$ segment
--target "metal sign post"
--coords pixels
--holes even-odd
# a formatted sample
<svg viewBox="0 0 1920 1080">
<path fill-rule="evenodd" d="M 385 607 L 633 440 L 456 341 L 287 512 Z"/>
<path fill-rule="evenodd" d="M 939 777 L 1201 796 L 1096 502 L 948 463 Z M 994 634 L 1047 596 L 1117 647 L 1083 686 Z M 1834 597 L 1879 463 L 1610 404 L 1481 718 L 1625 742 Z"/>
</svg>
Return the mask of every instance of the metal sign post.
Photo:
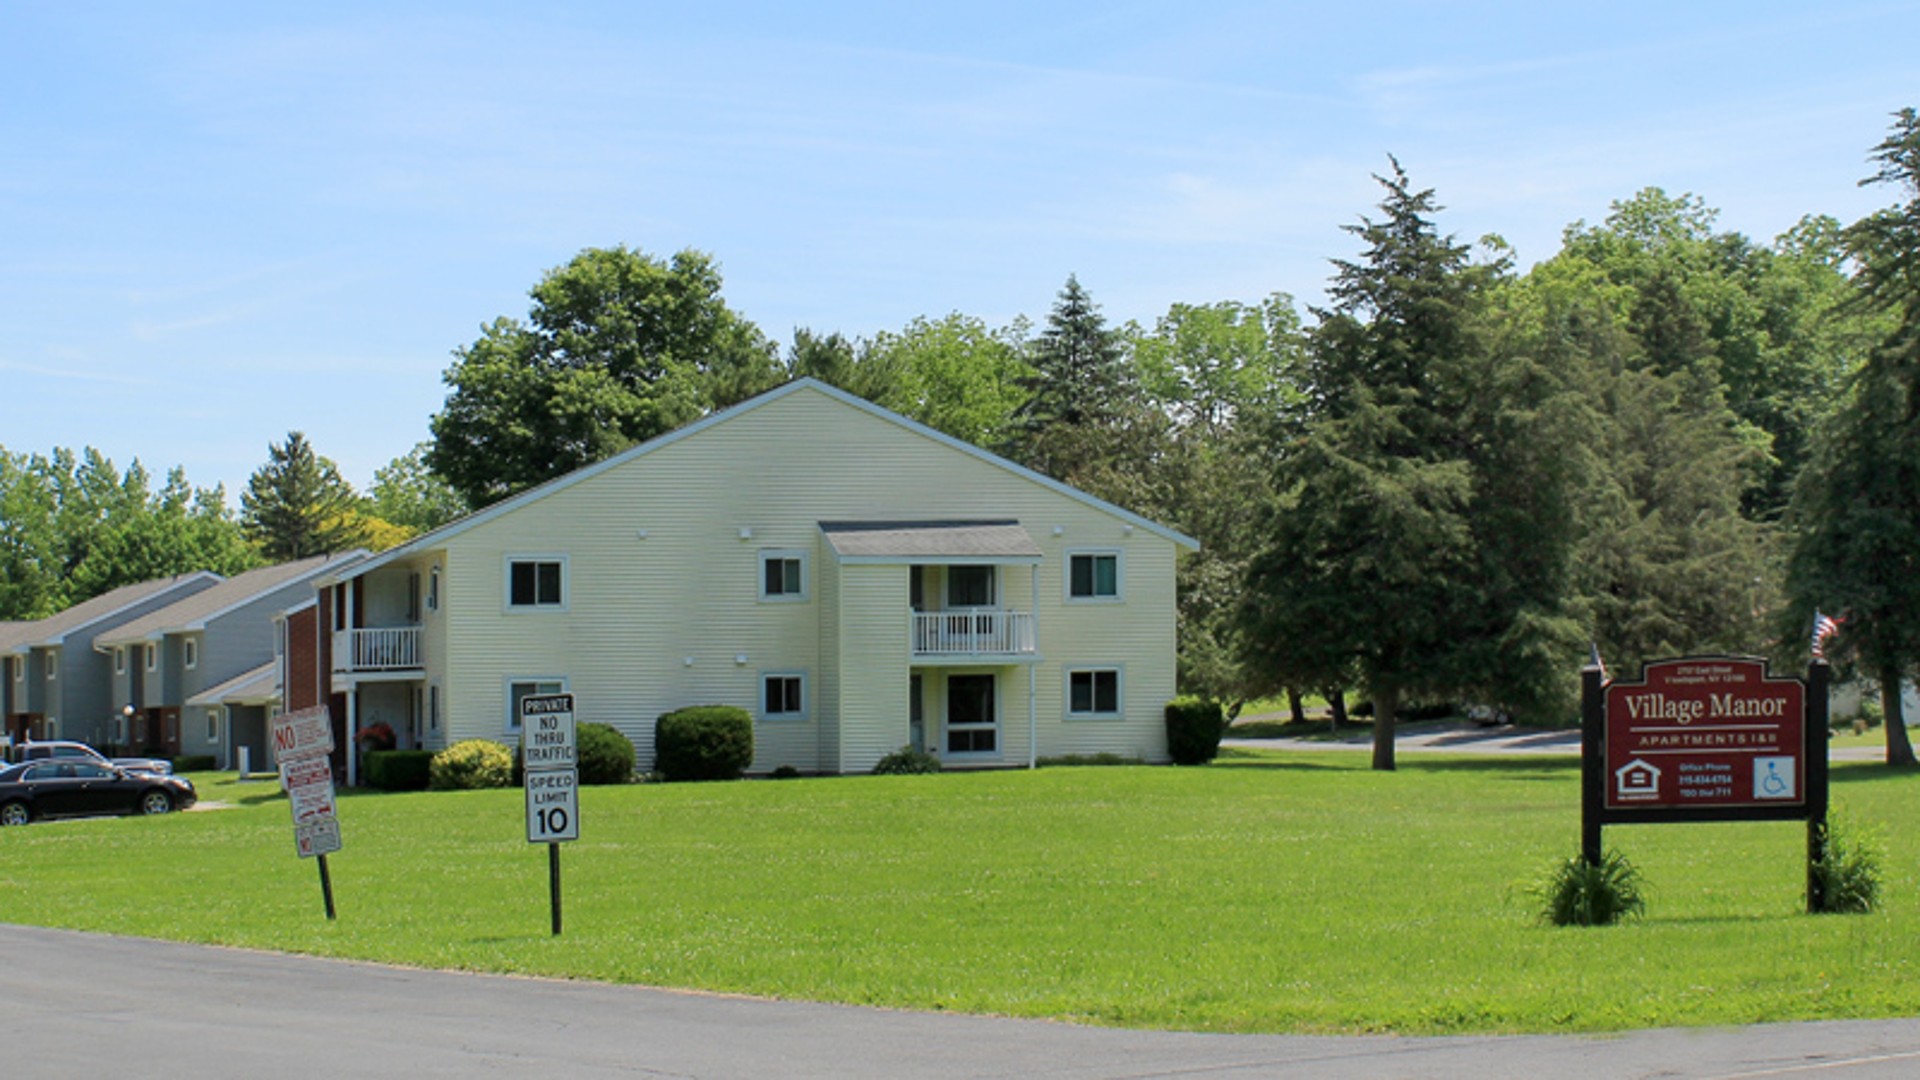
<svg viewBox="0 0 1920 1080">
<path fill-rule="evenodd" d="M 1583 669 L 1582 852 L 1590 866 L 1602 863 L 1602 829 L 1609 824 L 1721 821 L 1806 820 L 1808 832 L 1808 910 L 1822 909 L 1814 867 L 1823 857 L 1828 804 L 1827 703 L 1829 668 L 1817 659 L 1805 679 L 1772 677 L 1764 659 L 1702 655 L 1647 663 L 1638 681 L 1608 681 L 1597 664 Z"/>
<path fill-rule="evenodd" d="M 548 844 L 551 929 L 553 936 L 562 934 L 562 911 L 560 843 L 579 839 L 577 750 L 574 696 L 570 693 L 531 695 L 522 699 L 520 710 L 522 738 L 523 783 L 525 788 L 528 842 Z"/>
<path fill-rule="evenodd" d="M 325 912 L 330 921 L 337 917 L 326 855 L 342 849 L 329 756 L 334 748 L 331 721 L 327 707 L 320 706 L 274 717 L 272 738 L 279 764 L 281 783 L 289 797 L 298 856 L 317 858 Z"/>
</svg>

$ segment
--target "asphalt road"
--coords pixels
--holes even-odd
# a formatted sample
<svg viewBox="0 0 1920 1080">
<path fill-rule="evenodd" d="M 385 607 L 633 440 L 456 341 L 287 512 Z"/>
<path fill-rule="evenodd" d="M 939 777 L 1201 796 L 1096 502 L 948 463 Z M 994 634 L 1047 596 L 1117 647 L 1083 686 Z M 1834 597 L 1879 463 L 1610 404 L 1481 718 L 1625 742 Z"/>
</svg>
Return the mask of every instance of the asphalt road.
<svg viewBox="0 0 1920 1080">
<path fill-rule="evenodd" d="M 1632 1033 L 1601 1038 L 1564 1036 L 1447 1038 L 1244 1036 L 1114 1030 L 1041 1022 L 818 1005 L 580 983 L 428 971 L 0 925 L 0 1075 L 9 1080 L 134 1076 L 208 1080 L 276 1078 L 603 1078 L 1038 1078 L 1044 1080 L 1295 1077 L 1332 1078 L 1789 1078 L 1858 1080 L 1920 1076 L 1920 1019 Z"/>
</svg>

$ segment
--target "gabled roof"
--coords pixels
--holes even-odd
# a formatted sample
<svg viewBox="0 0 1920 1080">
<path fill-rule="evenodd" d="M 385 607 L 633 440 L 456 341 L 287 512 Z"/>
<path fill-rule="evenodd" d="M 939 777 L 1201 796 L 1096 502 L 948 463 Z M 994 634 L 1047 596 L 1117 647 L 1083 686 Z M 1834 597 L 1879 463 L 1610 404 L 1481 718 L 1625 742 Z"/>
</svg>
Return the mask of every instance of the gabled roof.
<svg viewBox="0 0 1920 1080">
<path fill-rule="evenodd" d="M 53 646 L 61 644 L 68 635 L 105 622 L 124 613 L 128 608 L 172 590 L 182 590 L 193 586 L 195 592 L 217 584 L 224 579 L 209 571 L 200 571 L 123 586 L 79 603 L 45 619 L 17 626 L 10 631 L 0 631 L 0 652 L 23 653 L 36 646 Z"/>
<path fill-rule="evenodd" d="M 165 634 L 201 630 L 211 621 L 267 594 L 345 567 L 368 557 L 364 549 L 319 556 L 251 570 L 129 622 L 115 626 L 97 635 L 92 641 L 95 648 L 156 640 Z"/>
<path fill-rule="evenodd" d="M 199 707 L 223 704 L 259 704 L 274 700 L 277 696 L 276 662 L 270 661 L 188 698 L 185 707 Z"/>
<path fill-rule="evenodd" d="M 1188 549 L 1198 551 L 1199 541 L 1158 523 L 844 391 L 812 378 L 799 378 L 606 459 L 570 472 L 460 519 L 338 573 L 324 576 L 318 584 L 333 584 L 419 552 L 432 550 L 451 538 L 602 473 L 796 393 L 814 391 L 1102 511 Z"/>
</svg>

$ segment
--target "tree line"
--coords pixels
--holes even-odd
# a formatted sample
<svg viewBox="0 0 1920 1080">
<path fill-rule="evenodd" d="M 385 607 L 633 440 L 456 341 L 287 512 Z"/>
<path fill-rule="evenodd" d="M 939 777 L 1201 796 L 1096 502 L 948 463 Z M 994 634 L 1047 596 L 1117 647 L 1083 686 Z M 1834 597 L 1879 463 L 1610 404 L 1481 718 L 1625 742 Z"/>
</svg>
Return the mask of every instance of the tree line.
<svg viewBox="0 0 1920 1080">
<path fill-rule="evenodd" d="M 153 541 L 153 551 L 228 559 L 403 537 L 610 455 L 798 376 L 811 376 L 1195 536 L 1203 548 L 1179 566 L 1179 665 L 1182 688 L 1234 704 L 1273 693 L 1361 694 L 1374 704 L 1376 765 L 1390 767 L 1394 719 L 1412 704 L 1471 701 L 1528 722 L 1568 723 L 1577 665 L 1595 652 L 1618 672 L 1660 655 L 1764 651 L 1784 663 L 1804 659 L 1815 608 L 1842 618 L 1830 656 L 1882 685 L 1891 760 L 1911 763 L 1896 690 L 1920 659 L 1920 221 L 1920 121 L 1906 108 L 1868 159 L 1905 200 L 1854 224 L 1811 215 L 1768 243 L 1722 229 L 1703 199 L 1649 188 L 1614 204 L 1603 222 L 1570 224 L 1555 255 L 1521 273 L 1499 236 L 1464 244 L 1439 228 L 1440 201 L 1390 160 L 1376 212 L 1347 227 L 1360 251 L 1334 261 L 1325 305 L 1302 311 L 1290 296 L 1174 306 L 1150 324 L 1109 325 L 1080 279 L 1070 275 L 1043 322 L 996 327 L 959 311 L 860 339 L 804 327 L 782 348 L 726 303 L 714 259 L 691 249 L 663 259 L 624 246 L 588 250 L 542 276 L 525 318 L 498 318 L 455 354 L 429 440 L 386 467 L 366 497 L 354 494 L 296 431 L 252 478 L 237 515 L 175 476 L 160 495 L 93 455 L 0 456 L 0 619 L 161 566 L 102 546 L 93 490 L 129 490 L 118 532 L 200 538 Z M 37 550 L 61 573 L 16 578 Z"/>
</svg>

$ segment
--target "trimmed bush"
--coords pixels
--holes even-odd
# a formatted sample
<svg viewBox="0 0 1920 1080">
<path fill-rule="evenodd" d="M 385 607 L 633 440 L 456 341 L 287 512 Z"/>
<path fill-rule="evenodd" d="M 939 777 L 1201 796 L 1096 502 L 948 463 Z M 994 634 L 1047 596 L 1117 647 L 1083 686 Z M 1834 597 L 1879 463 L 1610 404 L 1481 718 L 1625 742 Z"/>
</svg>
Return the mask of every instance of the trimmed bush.
<svg viewBox="0 0 1920 1080">
<path fill-rule="evenodd" d="M 210 771 L 216 768 L 216 758 L 212 755 L 185 755 L 171 759 L 172 769 L 176 773 Z"/>
<path fill-rule="evenodd" d="M 1644 912 L 1643 884 L 1638 869 L 1617 851 L 1604 851 L 1599 865 L 1589 864 L 1583 854 L 1577 854 L 1556 864 L 1533 892 L 1542 904 L 1541 919 L 1556 926 L 1594 926 L 1611 925 L 1628 915 L 1638 915 Z"/>
<path fill-rule="evenodd" d="M 1184 765 L 1206 764 L 1217 756 L 1221 738 L 1226 728 L 1226 717 L 1219 701 L 1184 695 L 1169 702 L 1165 708 L 1165 721 L 1170 755 L 1174 763 Z"/>
<path fill-rule="evenodd" d="M 431 759 L 429 785 L 430 790 L 459 790 L 508 787 L 512 781 L 513 755 L 500 743 L 485 739 L 472 739 L 456 742 Z"/>
<path fill-rule="evenodd" d="M 738 779 L 753 760 L 753 728 L 751 716 L 743 708 L 721 705 L 687 707 L 664 714 L 657 719 L 655 734 L 655 770 L 669 781 Z"/>
<path fill-rule="evenodd" d="M 578 781 L 582 784 L 624 784 L 632 781 L 637 753 L 629 739 L 610 725 L 598 723 L 584 723 L 577 726 Z"/>
<path fill-rule="evenodd" d="M 364 782 L 368 787 L 388 791 L 415 791 L 428 789 L 434 752 L 425 750 L 382 750 L 364 753 L 362 761 Z"/>
<path fill-rule="evenodd" d="M 769 778 L 779 780 L 800 778 L 802 774 L 796 767 L 789 764 L 783 764 L 775 768 L 769 775 Z"/>
<path fill-rule="evenodd" d="M 871 771 L 876 775 L 901 775 L 935 773 L 941 771 L 942 766 L 940 760 L 930 753 L 914 749 L 910 746 L 904 746 L 879 760 Z"/>
</svg>

